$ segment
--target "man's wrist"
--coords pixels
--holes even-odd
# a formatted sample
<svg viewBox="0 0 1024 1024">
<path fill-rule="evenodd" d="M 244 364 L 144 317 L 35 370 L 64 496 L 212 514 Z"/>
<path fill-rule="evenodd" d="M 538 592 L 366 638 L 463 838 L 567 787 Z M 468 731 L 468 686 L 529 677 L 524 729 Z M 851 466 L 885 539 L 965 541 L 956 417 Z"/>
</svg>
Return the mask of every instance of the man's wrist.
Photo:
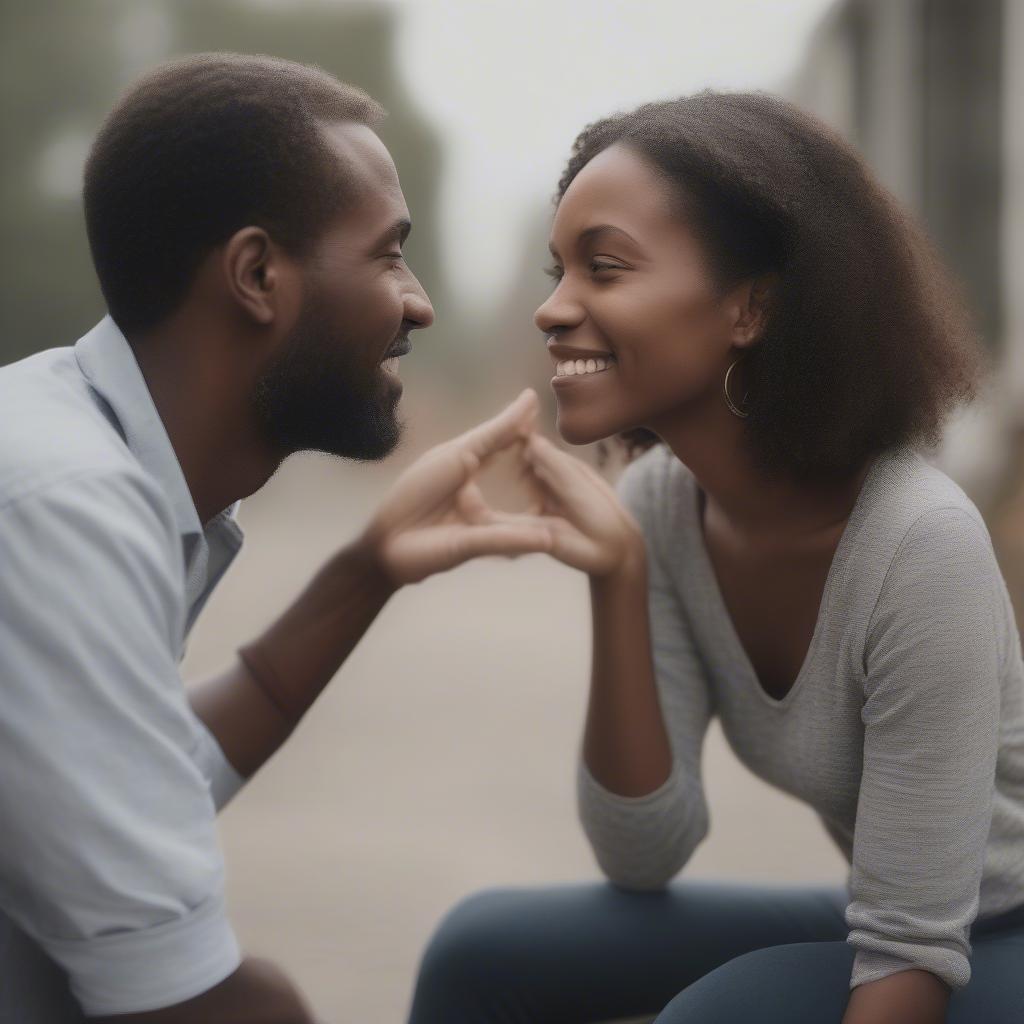
<svg viewBox="0 0 1024 1024">
<path fill-rule="evenodd" d="M 354 576 L 359 578 L 365 593 L 378 597 L 383 605 L 402 585 L 391 573 L 382 554 L 380 541 L 368 531 L 340 550 L 328 564 L 328 571 L 350 578 Z"/>
</svg>

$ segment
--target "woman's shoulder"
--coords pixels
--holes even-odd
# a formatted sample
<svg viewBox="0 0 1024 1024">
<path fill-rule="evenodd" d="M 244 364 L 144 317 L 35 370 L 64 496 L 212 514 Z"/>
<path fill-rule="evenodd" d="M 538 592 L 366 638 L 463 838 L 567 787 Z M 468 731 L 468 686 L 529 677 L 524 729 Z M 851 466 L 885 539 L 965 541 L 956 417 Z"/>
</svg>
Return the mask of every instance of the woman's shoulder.
<svg viewBox="0 0 1024 1024">
<path fill-rule="evenodd" d="M 971 499 L 953 479 L 913 449 L 898 449 L 879 456 L 865 483 L 863 498 L 856 510 L 858 528 L 876 551 L 888 549 L 892 557 L 911 541 L 940 544 L 958 537 L 973 538 L 970 542 L 974 547 L 991 548 L 991 543 L 983 517 Z"/>
<path fill-rule="evenodd" d="M 867 479 L 863 500 L 857 505 L 851 556 L 846 571 L 845 601 L 861 604 L 869 619 L 875 619 L 887 611 L 902 618 L 924 615 L 936 618 L 941 605 L 955 611 L 969 601 L 982 602 L 989 610 L 1002 605 L 1005 588 L 984 519 L 971 499 L 953 479 L 914 450 L 901 450 L 882 455 Z M 1000 619 L 1006 609 L 999 608 Z"/>
</svg>

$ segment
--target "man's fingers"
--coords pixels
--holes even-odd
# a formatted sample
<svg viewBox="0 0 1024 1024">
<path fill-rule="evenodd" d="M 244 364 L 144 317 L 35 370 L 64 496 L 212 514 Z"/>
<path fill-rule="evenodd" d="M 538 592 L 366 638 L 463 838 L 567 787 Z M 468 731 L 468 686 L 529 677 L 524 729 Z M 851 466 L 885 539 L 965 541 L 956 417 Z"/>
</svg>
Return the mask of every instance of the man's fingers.
<svg viewBox="0 0 1024 1024">
<path fill-rule="evenodd" d="M 486 524 L 494 521 L 495 513 L 488 504 L 477 484 L 472 481 L 467 483 L 456 493 L 455 506 L 460 515 L 468 522 L 475 524 Z"/>
<path fill-rule="evenodd" d="M 490 525 L 464 528 L 456 539 L 455 550 L 457 562 L 488 555 L 511 556 L 550 551 L 552 544 L 552 537 L 550 527 L 537 523 L 523 522 L 519 523 L 501 522 Z"/>
<path fill-rule="evenodd" d="M 537 414 L 538 400 L 536 393 L 531 389 L 526 389 L 518 397 L 496 416 L 467 431 L 457 439 L 460 447 L 472 453 L 481 461 L 488 455 L 506 447 L 529 434 Z"/>
</svg>

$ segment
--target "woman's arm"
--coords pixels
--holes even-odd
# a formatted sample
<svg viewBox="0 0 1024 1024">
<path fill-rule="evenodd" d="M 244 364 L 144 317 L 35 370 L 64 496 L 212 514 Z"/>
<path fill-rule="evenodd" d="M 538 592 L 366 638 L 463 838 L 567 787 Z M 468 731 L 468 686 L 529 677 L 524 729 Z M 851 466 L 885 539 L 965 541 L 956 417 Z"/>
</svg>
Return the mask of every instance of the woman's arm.
<svg viewBox="0 0 1024 1024">
<path fill-rule="evenodd" d="M 978 912 L 979 892 L 993 803 L 1000 716 L 1000 673 L 1006 622 L 999 602 L 1000 574 L 983 526 L 963 509 L 948 508 L 931 511 L 912 525 L 890 565 L 867 630 L 865 654 L 863 762 L 852 858 L 851 900 L 845 915 L 856 954 L 851 982 L 855 989 L 850 1014 L 861 1014 L 861 1004 L 898 1000 L 905 986 L 964 986 L 970 978 L 969 928 Z M 904 973 L 911 976 L 882 986 L 879 982 Z"/>
<path fill-rule="evenodd" d="M 590 577 L 592 616 L 592 662 L 590 691 L 583 744 L 583 758 L 594 779 L 611 792 L 625 797 L 642 797 L 661 787 L 669 778 L 672 767 L 672 755 L 654 681 L 654 670 L 651 656 L 646 559 L 641 541 L 633 555 L 626 558 L 620 567 L 607 575 Z"/>
<path fill-rule="evenodd" d="M 700 753 L 710 714 L 709 692 L 689 637 L 687 624 L 655 551 L 649 558 L 646 551 L 646 503 L 638 494 L 636 466 L 628 469 L 619 487 L 628 508 L 597 472 L 538 437 L 527 448 L 526 455 L 542 488 L 545 511 L 554 518 L 552 555 L 590 575 L 593 623 L 592 678 L 579 774 L 578 798 L 581 821 L 601 867 L 611 880 L 627 888 L 648 889 L 662 886 L 683 866 L 707 831 L 708 816 L 700 778 Z"/>
<path fill-rule="evenodd" d="M 930 972 L 918 970 L 906 970 L 857 987 L 852 992 L 842 1024 L 945 1024 L 950 988 Z"/>
</svg>

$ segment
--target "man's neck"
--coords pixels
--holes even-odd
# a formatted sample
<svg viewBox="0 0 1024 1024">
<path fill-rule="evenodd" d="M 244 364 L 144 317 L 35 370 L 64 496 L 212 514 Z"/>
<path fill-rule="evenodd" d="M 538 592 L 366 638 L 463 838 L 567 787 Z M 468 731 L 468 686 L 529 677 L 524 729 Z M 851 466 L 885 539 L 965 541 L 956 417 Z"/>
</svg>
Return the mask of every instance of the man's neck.
<svg viewBox="0 0 1024 1024">
<path fill-rule="evenodd" d="M 258 434 L 250 396 L 254 381 L 246 380 L 236 361 L 221 357 L 225 347 L 213 338 L 203 338 L 198 331 L 181 324 L 171 324 L 132 342 L 132 348 L 151 396 L 175 452 L 201 523 L 205 525 L 222 510 L 260 489 L 279 467 L 282 456 L 269 450 Z"/>
</svg>

